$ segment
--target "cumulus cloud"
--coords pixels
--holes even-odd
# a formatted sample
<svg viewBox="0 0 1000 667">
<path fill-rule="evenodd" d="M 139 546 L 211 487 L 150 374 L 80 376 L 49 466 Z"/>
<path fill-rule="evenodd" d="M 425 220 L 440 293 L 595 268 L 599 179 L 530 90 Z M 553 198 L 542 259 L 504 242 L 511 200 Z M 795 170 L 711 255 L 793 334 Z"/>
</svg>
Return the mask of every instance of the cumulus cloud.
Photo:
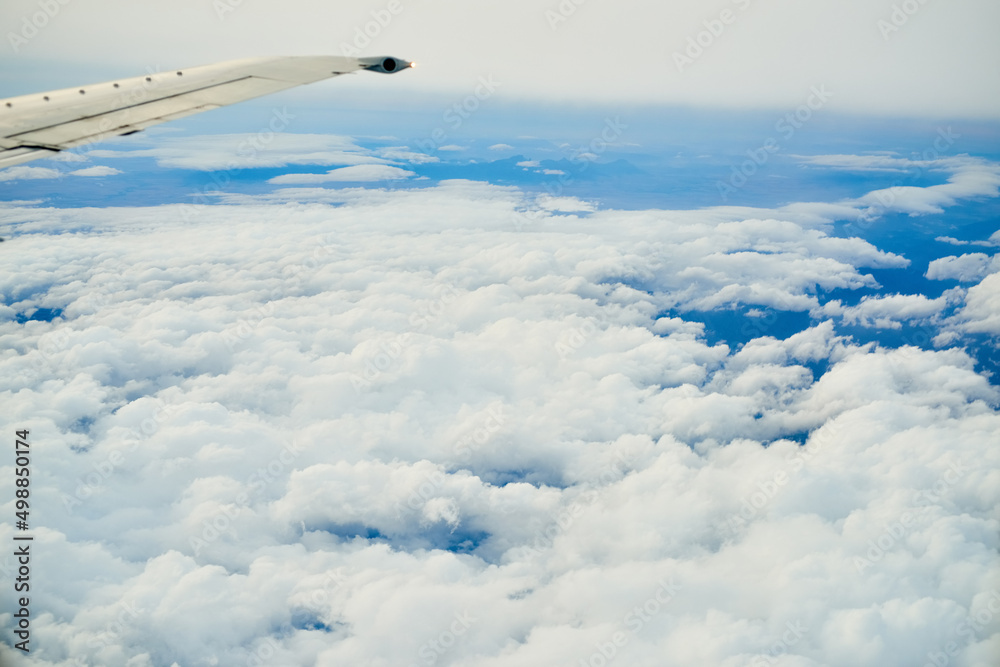
<svg viewBox="0 0 1000 667">
<path fill-rule="evenodd" d="M 1000 256 L 991 256 L 981 253 L 972 253 L 959 256 L 950 256 L 936 259 L 931 261 L 925 274 L 928 279 L 935 280 L 944 280 L 953 279 L 962 282 L 977 282 L 983 279 L 986 275 L 1000 271 Z"/>
<path fill-rule="evenodd" d="M 984 278 L 979 284 L 970 288 L 967 294 L 964 307 L 955 315 L 954 321 L 958 329 L 972 333 L 985 333 L 995 335 L 1000 334 L 1000 273 L 992 273 Z"/>
<path fill-rule="evenodd" d="M 378 156 L 390 160 L 408 162 L 414 164 L 422 164 L 440 162 L 439 158 L 410 150 L 406 145 L 399 147 L 390 147 L 379 149 L 377 152 Z"/>
<path fill-rule="evenodd" d="M 62 151 L 47 159 L 59 162 L 85 162 L 89 161 L 88 156 L 70 150 L 68 151 Z"/>
<path fill-rule="evenodd" d="M 351 138 L 335 135 L 278 133 L 265 129 L 258 133 L 159 138 L 154 147 L 125 150 L 109 149 L 93 149 L 88 153 L 95 158 L 154 158 L 158 165 L 165 167 L 210 171 L 303 165 L 344 166 L 384 164 L 388 161 L 356 145 Z"/>
<path fill-rule="evenodd" d="M 860 198 L 845 200 L 841 204 L 860 209 L 866 220 L 876 219 L 886 212 L 902 212 L 914 215 L 939 213 L 959 200 L 980 197 L 996 197 L 1000 188 L 1000 164 L 975 157 L 966 156 L 929 158 L 921 160 L 898 157 L 881 153 L 880 155 L 840 155 L 796 156 L 798 160 L 806 164 L 852 171 L 881 171 L 905 174 L 910 178 L 929 172 L 947 174 L 947 183 L 925 187 L 909 186 L 898 184 L 870 192 Z M 937 240 L 948 243 L 966 243 L 950 237 L 938 237 Z"/>
<path fill-rule="evenodd" d="M 870 270 L 906 267 L 910 261 L 864 241 L 827 234 L 830 217 L 858 211 L 847 204 L 798 204 L 772 210 L 610 211 L 570 198 L 539 198 L 513 187 L 454 180 L 415 190 L 294 188 L 221 198 L 224 205 L 62 210 L 8 205 L 0 210 L 19 261 L 0 268 L 3 424 L 27 429 L 46 452 L 33 463 L 38 583 L 32 600 L 38 664 L 164 665 L 265 664 L 600 665 L 610 650 L 620 664 L 735 665 L 920 665 L 952 645 L 956 664 L 983 664 L 998 642 L 998 392 L 961 347 L 933 350 L 863 346 L 838 333 L 833 319 L 935 319 L 941 300 L 891 294 L 825 313 L 829 291 L 878 288 Z M 993 273 L 953 298 L 969 331 L 996 331 L 1000 288 Z M 712 343 L 690 311 L 755 307 L 743 345 Z M 815 314 L 799 334 L 778 336 L 765 316 L 772 309 Z M 53 321 L 17 320 L 33 307 L 61 310 Z M 14 619 L 7 611 L 0 620 L 8 638 Z"/>
<path fill-rule="evenodd" d="M 805 164 L 850 171 L 904 173 L 912 169 L 925 167 L 931 162 L 902 158 L 887 154 L 863 155 L 852 155 L 841 154 L 837 155 L 792 156 Z"/>
<path fill-rule="evenodd" d="M 920 161 L 883 157 L 877 161 L 881 164 L 898 164 L 906 170 L 917 174 L 924 170 L 942 171 L 949 174 L 947 183 L 925 187 L 895 185 L 888 188 L 876 190 L 848 203 L 867 207 L 868 213 L 877 216 L 886 211 L 895 211 L 918 215 L 943 212 L 945 207 L 954 205 L 957 200 L 978 197 L 996 197 L 1000 186 L 1000 164 L 977 158 L 959 157 Z"/>
<path fill-rule="evenodd" d="M 336 169 L 323 174 L 287 174 L 272 178 L 267 182 L 275 184 L 305 184 L 331 182 L 369 182 L 405 179 L 416 175 L 414 172 L 387 165 L 359 165 Z"/>
<path fill-rule="evenodd" d="M 57 170 L 49 168 L 24 166 L 16 166 L 0 171 L 0 181 L 30 180 L 59 178 L 62 174 Z"/>
<path fill-rule="evenodd" d="M 123 172 L 112 167 L 100 165 L 102 166 L 94 166 L 69 172 L 71 175 L 87 177 L 102 177 L 122 174 Z"/>
<path fill-rule="evenodd" d="M 514 150 L 514 147 L 508 144 L 504 143 L 500 143 L 489 146 L 489 150 L 494 151 L 510 151 Z"/>
<path fill-rule="evenodd" d="M 949 296 L 943 296 L 937 299 L 930 299 L 922 295 L 909 295 L 898 294 L 889 296 L 871 297 L 863 297 L 857 306 L 843 306 L 839 300 L 828 302 L 818 309 L 818 313 L 829 316 L 840 316 L 848 324 L 887 329 L 901 329 L 903 322 L 921 322 L 929 320 L 943 311 L 949 304 Z"/>
<path fill-rule="evenodd" d="M 962 240 L 947 236 L 940 236 L 935 238 L 936 241 L 958 246 L 964 246 L 973 245 L 987 247 L 994 247 L 1000 244 L 1000 236 L 994 234 L 990 240 L 976 240 L 970 241 Z"/>
</svg>

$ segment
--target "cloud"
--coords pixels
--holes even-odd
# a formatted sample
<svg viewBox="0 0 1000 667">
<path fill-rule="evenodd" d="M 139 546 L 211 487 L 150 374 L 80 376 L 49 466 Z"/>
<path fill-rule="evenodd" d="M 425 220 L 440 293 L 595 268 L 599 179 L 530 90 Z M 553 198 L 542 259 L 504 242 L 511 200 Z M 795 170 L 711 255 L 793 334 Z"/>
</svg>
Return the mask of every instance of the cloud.
<svg viewBox="0 0 1000 667">
<path fill-rule="evenodd" d="M 57 153 L 48 159 L 59 162 L 85 162 L 89 161 L 87 156 L 75 152 L 71 151 L 62 151 Z"/>
<path fill-rule="evenodd" d="M 931 162 L 901 158 L 890 155 L 839 155 L 791 156 L 806 164 L 848 171 L 869 172 L 905 173 L 910 169 L 927 166 Z"/>
<path fill-rule="evenodd" d="M 964 307 L 956 314 L 953 320 L 957 329 L 969 333 L 985 333 L 993 335 L 1000 335 L 1000 273 L 992 273 L 984 277 L 979 284 L 970 288 L 967 294 Z"/>
<path fill-rule="evenodd" d="M 389 160 L 404 161 L 414 164 L 420 164 L 440 162 L 439 158 L 422 153 L 412 151 L 406 146 L 400 147 L 389 147 L 377 150 L 378 156 Z"/>
<path fill-rule="evenodd" d="M 816 311 L 827 316 L 839 316 L 848 324 L 885 329 L 900 329 L 903 322 L 919 322 L 926 321 L 941 313 L 949 305 L 949 298 L 945 296 L 937 299 L 930 299 L 920 294 L 896 295 L 873 297 L 863 297 L 858 305 L 846 307 L 838 301 L 828 302 Z"/>
<path fill-rule="evenodd" d="M 0 171 L 0 181 L 30 180 L 59 178 L 62 174 L 57 170 L 49 168 L 22 166 L 16 166 Z"/>
<path fill-rule="evenodd" d="M 417 175 L 413 172 L 396 167 L 384 165 L 360 165 L 332 170 L 324 174 L 287 174 L 272 178 L 268 182 L 274 184 L 303 184 L 333 182 L 370 182 L 405 179 Z"/>
<path fill-rule="evenodd" d="M 913 215 L 923 215 L 943 212 L 944 208 L 953 205 L 957 200 L 978 197 L 996 197 L 1000 187 L 1000 164 L 979 158 L 963 156 L 917 162 L 895 158 L 878 157 L 879 163 L 904 165 L 912 177 L 922 174 L 925 170 L 949 173 L 947 183 L 925 187 L 894 185 L 868 193 L 860 198 L 844 201 L 846 205 L 865 207 L 865 215 L 869 220 L 877 218 L 886 212 L 901 212 Z M 867 155 L 865 161 L 872 157 Z"/>
<path fill-rule="evenodd" d="M 957 280 L 961 282 L 977 282 L 983 279 L 986 275 L 1000 271 L 1000 256 L 992 256 L 981 253 L 972 253 L 959 256 L 951 256 L 939 258 L 931 261 L 925 276 L 932 280 Z"/>
<path fill-rule="evenodd" d="M 359 165 L 385 164 L 387 160 L 375 156 L 355 144 L 352 139 L 336 135 L 276 133 L 269 130 L 265 133 L 231 134 L 159 138 L 155 147 L 129 150 L 97 149 L 88 152 L 93 157 L 109 159 L 120 158 L 154 158 L 161 167 L 209 171 L 282 167 L 290 165 L 354 166 Z"/>
<path fill-rule="evenodd" d="M 87 177 L 102 177 L 122 174 L 123 172 L 117 169 L 111 167 L 100 165 L 102 166 L 94 166 L 69 172 L 71 175 Z"/>
<path fill-rule="evenodd" d="M 830 235 L 830 217 L 858 213 L 849 205 L 802 202 L 778 209 L 600 210 L 585 202 L 470 181 L 449 181 L 421 189 L 303 188 L 221 196 L 222 205 L 60 209 L 4 205 L 2 212 L 18 262 L 0 269 L 3 402 L 6 428 L 27 428 L 46 453 L 33 461 L 38 583 L 32 609 L 39 665 L 60 665 L 70 656 L 101 665 L 316 664 L 597 664 L 611 650 L 621 664 L 659 664 L 667 654 L 676 665 L 812 664 L 908 667 L 948 649 L 959 663 L 977 664 L 995 642 L 997 468 L 1000 393 L 959 345 L 939 350 L 861 345 L 839 332 L 833 320 L 855 306 L 860 317 L 938 321 L 939 299 L 889 294 L 824 314 L 831 292 L 878 289 L 870 268 L 889 273 L 910 261 L 863 240 Z M 1000 286 L 993 275 L 948 297 L 971 330 L 994 330 Z M 731 305 L 758 309 L 739 343 L 711 342 L 694 309 L 724 316 Z M 817 314 L 795 335 L 779 335 L 767 317 L 774 309 Z M 17 321 L 30 308 L 62 309 L 58 321 Z"/>
<path fill-rule="evenodd" d="M 508 144 L 503 143 L 500 143 L 489 146 L 489 150 L 494 151 L 510 151 L 514 150 L 514 147 Z"/>
<path fill-rule="evenodd" d="M 952 245 L 961 246 L 973 245 L 987 247 L 994 247 L 998 244 L 992 240 L 980 240 L 970 241 L 960 240 L 953 237 L 945 236 L 940 236 L 935 238 L 936 241 Z"/>
</svg>

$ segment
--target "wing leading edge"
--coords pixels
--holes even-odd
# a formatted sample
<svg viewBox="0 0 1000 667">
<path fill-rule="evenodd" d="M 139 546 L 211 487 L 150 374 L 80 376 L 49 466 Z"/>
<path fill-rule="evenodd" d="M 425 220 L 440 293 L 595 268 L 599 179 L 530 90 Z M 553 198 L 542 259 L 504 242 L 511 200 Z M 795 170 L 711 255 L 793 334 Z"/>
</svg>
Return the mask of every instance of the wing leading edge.
<svg viewBox="0 0 1000 667">
<path fill-rule="evenodd" d="M 144 76 L 0 100 L 0 168 L 54 155 L 60 151 L 121 135 L 131 134 L 156 124 L 359 70 L 393 73 L 411 67 L 412 63 L 389 57 L 358 58 L 335 56 L 301 56 L 246 59 L 174 71 L 152 73 Z"/>
</svg>

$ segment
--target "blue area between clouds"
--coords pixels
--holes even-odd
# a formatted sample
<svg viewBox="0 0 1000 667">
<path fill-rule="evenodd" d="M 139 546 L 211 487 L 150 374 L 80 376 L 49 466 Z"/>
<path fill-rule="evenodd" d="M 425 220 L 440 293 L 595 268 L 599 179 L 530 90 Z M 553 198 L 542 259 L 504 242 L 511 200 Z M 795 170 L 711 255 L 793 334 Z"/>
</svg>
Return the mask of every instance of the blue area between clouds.
<svg viewBox="0 0 1000 667">
<path fill-rule="evenodd" d="M 412 521 L 413 534 L 386 534 L 376 528 L 358 523 L 315 526 L 306 526 L 308 532 L 321 531 L 348 541 L 358 538 L 367 540 L 384 541 L 398 546 L 405 544 L 408 550 L 419 549 L 437 549 L 460 553 L 472 553 L 489 539 L 490 534 L 484 531 L 472 529 L 464 525 L 452 526 L 440 522 L 418 528 L 418 517 L 415 516 Z"/>
<path fill-rule="evenodd" d="M 16 321 L 21 324 L 31 321 L 51 322 L 62 315 L 63 310 L 58 308 L 53 309 L 45 308 L 38 308 L 28 312 L 17 313 L 15 316 Z"/>
</svg>

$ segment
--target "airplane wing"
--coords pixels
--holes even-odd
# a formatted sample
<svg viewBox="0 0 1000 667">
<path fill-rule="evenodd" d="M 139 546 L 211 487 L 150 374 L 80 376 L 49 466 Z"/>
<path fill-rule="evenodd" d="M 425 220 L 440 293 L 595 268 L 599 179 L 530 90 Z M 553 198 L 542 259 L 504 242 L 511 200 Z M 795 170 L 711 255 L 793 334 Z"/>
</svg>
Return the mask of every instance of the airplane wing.
<svg viewBox="0 0 1000 667">
<path fill-rule="evenodd" d="M 150 126 L 193 114 L 359 70 L 393 73 L 411 67 L 412 63 L 390 57 L 359 58 L 335 56 L 273 57 L 246 59 L 174 71 L 152 73 L 144 76 L 0 100 L 0 168 L 54 155 L 60 151 L 120 135 L 132 134 Z"/>
</svg>

